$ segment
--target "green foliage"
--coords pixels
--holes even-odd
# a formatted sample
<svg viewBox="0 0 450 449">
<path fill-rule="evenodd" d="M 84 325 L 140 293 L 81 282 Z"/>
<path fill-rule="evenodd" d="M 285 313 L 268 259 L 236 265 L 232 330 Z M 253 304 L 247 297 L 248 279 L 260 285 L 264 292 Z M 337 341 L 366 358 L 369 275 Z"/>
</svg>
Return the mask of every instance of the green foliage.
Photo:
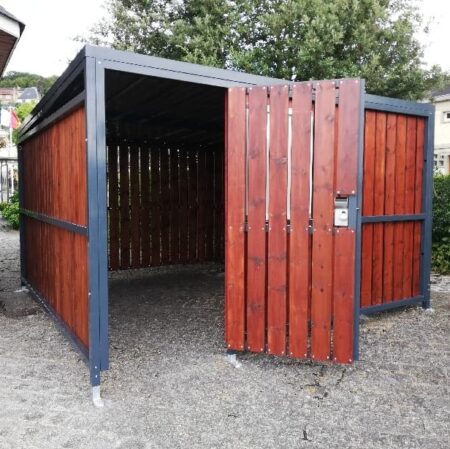
<svg viewBox="0 0 450 449">
<path fill-rule="evenodd" d="M 5 220 L 10 224 L 13 229 L 19 229 L 19 201 L 18 192 L 16 192 L 9 200 L 7 203 L 0 203 L 0 212 Z"/>
<path fill-rule="evenodd" d="M 413 0 L 177 0 L 105 0 L 109 16 L 94 27 L 88 40 L 93 43 L 111 45 L 116 48 L 175 59 L 246 71 L 253 73 L 287 79 L 300 80 L 348 77 L 361 77 L 366 79 L 368 92 L 410 99 L 419 99 L 446 75 L 437 65 L 428 71 L 423 68 L 423 48 L 415 36 L 423 28 L 422 19 Z"/>
<path fill-rule="evenodd" d="M 31 113 L 34 108 L 36 104 L 35 102 L 32 102 L 28 103 L 23 103 L 17 106 L 15 110 L 18 117 L 21 123 L 22 123 L 27 116 Z M 17 144 L 18 138 L 19 129 L 18 128 L 13 130 L 13 132 L 12 139 L 14 144 Z"/>
<path fill-rule="evenodd" d="M 25 72 L 16 72 L 12 71 L 5 74 L 1 80 L 0 78 L 0 87 L 17 87 L 21 88 L 32 87 L 36 87 L 41 95 L 45 95 L 45 94 L 50 88 L 56 80 L 57 76 L 44 77 L 39 75 Z"/>
<path fill-rule="evenodd" d="M 433 231 L 432 266 L 433 270 L 442 274 L 450 274 L 450 175 L 438 175 L 434 177 L 433 206 Z"/>
</svg>

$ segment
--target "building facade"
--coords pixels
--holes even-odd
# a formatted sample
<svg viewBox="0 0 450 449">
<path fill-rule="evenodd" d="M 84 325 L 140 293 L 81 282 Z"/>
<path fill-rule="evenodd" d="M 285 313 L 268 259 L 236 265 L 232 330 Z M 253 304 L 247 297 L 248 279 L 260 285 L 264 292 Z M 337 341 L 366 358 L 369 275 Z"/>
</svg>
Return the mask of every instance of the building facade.
<svg viewBox="0 0 450 449">
<path fill-rule="evenodd" d="M 435 142 L 434 160 L 435 172 L 445 174 L 450 174 L 450 86 L 447 87 L 438 91 L 432 92 L 430 102 L 434 104 L 436 108 L 435 115 Z"/>
</svg>

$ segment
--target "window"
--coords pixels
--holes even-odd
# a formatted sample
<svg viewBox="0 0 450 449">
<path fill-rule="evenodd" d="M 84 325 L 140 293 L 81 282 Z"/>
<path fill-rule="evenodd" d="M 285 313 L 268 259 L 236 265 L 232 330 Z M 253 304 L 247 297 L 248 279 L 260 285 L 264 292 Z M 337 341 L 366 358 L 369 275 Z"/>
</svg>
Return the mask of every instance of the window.
<svg viewBox="0 0 450 449">
<path fill-rule="evenodd" d="M 442 121 L 445 123 L 450 123 L 450 111 L 444 111 L 443 113 L 443 117 Z"/>
</svg>

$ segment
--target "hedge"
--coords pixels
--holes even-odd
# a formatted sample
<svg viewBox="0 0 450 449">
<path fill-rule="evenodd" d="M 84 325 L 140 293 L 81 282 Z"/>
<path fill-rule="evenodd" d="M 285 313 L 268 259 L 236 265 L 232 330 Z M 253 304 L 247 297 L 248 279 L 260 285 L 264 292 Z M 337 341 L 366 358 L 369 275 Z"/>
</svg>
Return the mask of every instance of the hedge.
<svg viewBox="0 0 450 449">
<path fill-rule="evenodd" d="M 434 178 L 433 201 L 433 208 L 432 259 L 432 270 L 441 274 L 450 274 L 450 175 L 436 175 Z"/>
</svg>

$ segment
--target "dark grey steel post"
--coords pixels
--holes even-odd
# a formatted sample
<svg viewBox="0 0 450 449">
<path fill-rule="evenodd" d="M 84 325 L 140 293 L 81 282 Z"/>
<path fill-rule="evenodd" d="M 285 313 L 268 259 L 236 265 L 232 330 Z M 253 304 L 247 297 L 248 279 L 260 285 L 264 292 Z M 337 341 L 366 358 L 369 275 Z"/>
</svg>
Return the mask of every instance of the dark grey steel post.
<svg viewBox="0 0 450 449">
<path fill-rule="evenodd" d="M 96 121 L 97 157 L 97 192 L 98 198 L 97 202 L 98 220 L 98 254 L 99 270 L 98 274 L 99 278 L 100 336 L 100 362 L 102 371 L 109 368 L 109 350 L 108 327 L 108 270 L 107 239 L 108 235 L 107 218 L 107 166 L 106 143 L 105 92 L 105 70 L 103 61 L 96 57 Z"/>
<path fill-rule="evenodd" d="M 100 346 L 99 317 L 99 261 L 98 238 L 98 224 L 99 220 L 98 207 L 98 186 L 97 149 L 96 102 L 96 63 L 95 58 L 86 58 L 85 75 L 86 104 L 85 108 L 86 112 L 87 160 L 87 194 L 88 232 L 88 261 L 89 295 L 89 357 L 90 379 L 92 387 L 98 387 L 100 384 Z"/>
<path fill-rule="evenodd" d="M 422 264 L 421 273 L 421 292 L 423 296 L 422 306 L 426 309 L 430 307 L 430 284 L 431 262 L 432 240 L 432 195 L 433 173 L 434 149 L 434 136 L 435 114 L 433 106 L 426 121 L 426 132 L 424 154 L 424 170 L 423 172 L 425 183 L 423 191 L 422 208 L 425 214 L 425 219 L 422 228 L 422 243 L 421 260 Z"/>
</svg>

